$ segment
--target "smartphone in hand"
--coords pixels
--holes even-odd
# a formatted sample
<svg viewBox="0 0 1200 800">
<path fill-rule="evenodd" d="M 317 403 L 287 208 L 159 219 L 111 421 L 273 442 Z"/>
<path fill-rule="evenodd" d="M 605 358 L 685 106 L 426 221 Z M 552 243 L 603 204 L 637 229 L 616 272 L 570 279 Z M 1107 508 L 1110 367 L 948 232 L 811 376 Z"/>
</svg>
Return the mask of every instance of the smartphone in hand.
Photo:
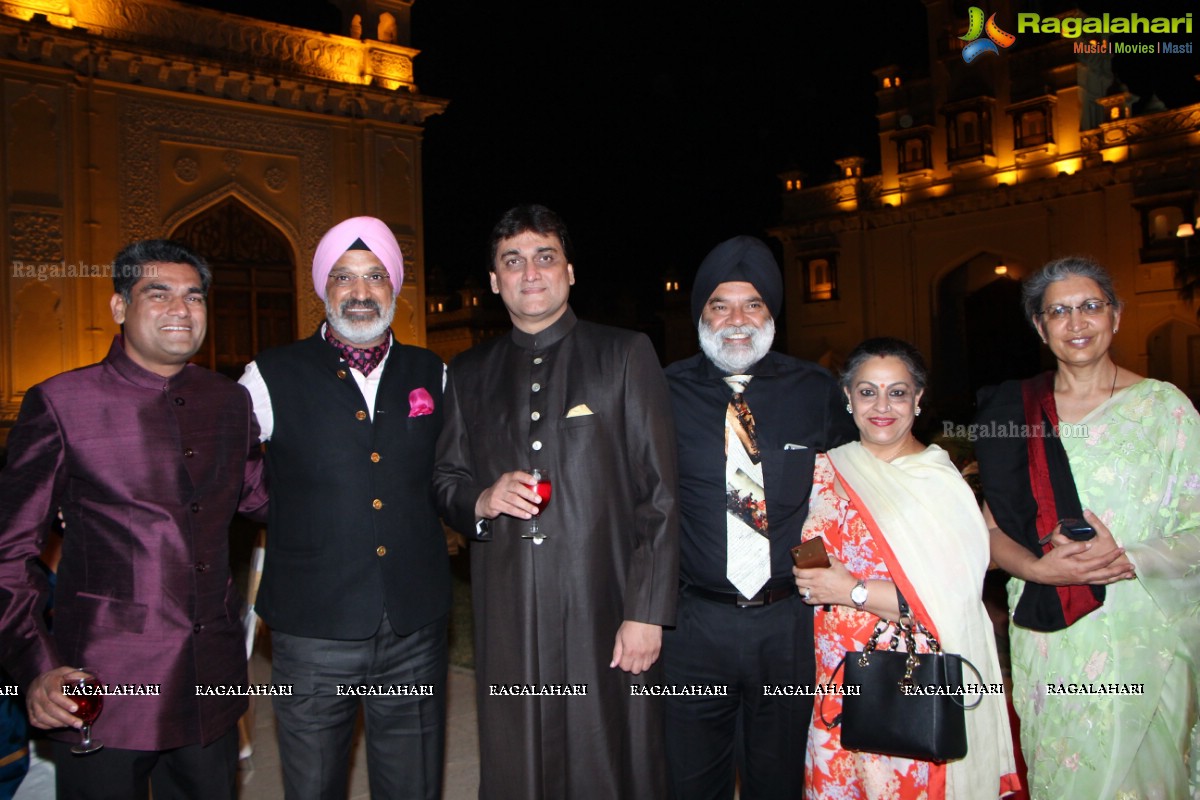
<svg viewBox="0 0 1200 800">
<path fill-rule="evenodd" d="M 1092 525 L 1083 519 L 1077 518 L 1065 518 L 1059 521 L 1059 527 L 1064 536 L 1075 541 L 1087 541 L 1093 539 L 1096 534 L 1095 530 Z"/>
<path fill-rule="evenodd" d="M 824 544 L 824 540 L 819 537 L 804 542 L 790 549 L 795 567 L 801 569 L 826 568 L 831 565 Z"/>
</svg>

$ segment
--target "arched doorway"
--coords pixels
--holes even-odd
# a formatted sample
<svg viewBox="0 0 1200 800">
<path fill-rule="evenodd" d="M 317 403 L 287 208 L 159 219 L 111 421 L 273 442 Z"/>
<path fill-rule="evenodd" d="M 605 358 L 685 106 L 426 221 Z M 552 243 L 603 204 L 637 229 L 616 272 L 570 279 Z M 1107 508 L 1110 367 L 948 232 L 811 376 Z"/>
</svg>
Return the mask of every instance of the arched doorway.
<svg viewBox="0 0 1200 800">
<path fill-rule="evenodd" d="M 295 273 L 291 246 L 282 234 L 238 199 L 230 197 L 181 224 L 171 236 L 207 258 L 213 270 L 213 286 L 210 292 L 208 333 L 204 345 L 195 358 L 196 362 L 236 379 L 257 353 L 267 348 L 291 342 L 297 339 Z"/>
<path fill-rule="evenodd" d="M 1200 326 L 1180 320 L 1174 319 L 1163 323 L 1153 330 L 1147 338 L 1148 377 L 1173 383 L 1191 399 L 1194 406 L 1200 407 Z"/>
<path fill-rule="evenodd" d="M 958 266 L 942 277 L 938 284 L 935 324 L 935 361 L 932 380 L 938 410 L 944 419 L 966 422 L 974 417 L 976 393 L 980 388 L 1010 379 L 1029 377 L 1042 368 L 1041 341 L 1023 318 L 1020 308 L 1020 282 L 1011 273 L 997 276 L 995 269 L 1004 260 L 996 254 L 983 253 Z"/>
</svg>

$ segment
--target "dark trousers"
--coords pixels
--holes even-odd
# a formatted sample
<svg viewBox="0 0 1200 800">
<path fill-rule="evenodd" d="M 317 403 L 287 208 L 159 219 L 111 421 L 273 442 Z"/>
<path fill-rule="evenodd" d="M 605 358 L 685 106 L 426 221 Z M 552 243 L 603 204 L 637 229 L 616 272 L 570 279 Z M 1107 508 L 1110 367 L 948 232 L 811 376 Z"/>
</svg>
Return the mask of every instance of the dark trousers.
<svg viewBox="0 0 1200 800">
<path fill-rule="evenodd" d="M 276 724 L 286 797 L 290 800 L 307 799 L 336 800 L 347 796 L 349 762 L 354 728 L 360 703 L 365 712 L 365 737 L 371 797 L 437 799 L 441 794 L 444 757 L 445 700 L 447 661 L 447 623 L 444 618 L 404 637 L 394 633 L 385 615 L 374 637 L 361 641 L 327 640 L 272 632 L 273 684 L 293 686 L 293 696 L 273 696 Z M 390 686 L 433 688 L 429 694 L 352 694 L 338 686 L 380 691 Z"/>
<path fill-rule="evenodd" d="M 811 686 L 815 679 L 812 609 L 796 597 L 758 608 L 742 608 L 681 593 L 676 629 L 664 631 L 663 656 L 666 686 L 727 685 L 728 696 L 675 696 L 666 698 L 666 747 L 672 797 L 676 800 L 728 800 L 734 796 L 735 770 L 741 778 L 741 800 L 791 800 L 802 797 L 806 743 L 813 705 L 811 696 L 764 696 L 764 686 Z"/>
<path fill-rule="evenodd" d="M 141 751 L 106 747 L 86 755 L 75 755 L 70 752 L 71 743 L 55 742 L 53 752 L 56 771 L 57 800 L 148 800 L 152 786 L 154 800 L 234 800 L 237 796 L 236 781 L 239 743 L 236 725 L 228 732 L 207 746 L 194 745 L 161 751 Z"/>
</svg>

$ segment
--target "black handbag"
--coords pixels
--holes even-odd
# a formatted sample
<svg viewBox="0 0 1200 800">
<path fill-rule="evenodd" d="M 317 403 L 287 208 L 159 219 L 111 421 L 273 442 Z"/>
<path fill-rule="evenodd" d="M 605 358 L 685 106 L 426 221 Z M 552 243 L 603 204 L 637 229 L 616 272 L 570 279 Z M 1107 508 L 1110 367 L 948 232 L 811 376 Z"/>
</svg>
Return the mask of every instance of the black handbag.
<svg viewBox="0 0 1200 800">
<path fill-rule="evenodd" d="M 897 589 L 901 618 L 896 624 L 880 618 L 863 651 L 848 651 L 833 675 L 844 668 L 842 712 L 832 723 L 826 720 L 821 709 L 821 720 L 829 730 L 841 723 L 841 743 L 846 749 L 941 762 L 963 758 L 968 750 L 965 711 L 977 707 L 982 700 L 983 680 L 975 666 L 960 655 L 942 652 L 939 643 L 920 622 L 914 622 L 908 604 Z M 980 694 L 973 704 L 967 706 L 964 701 L 963 664 L 975 673 Z M 886 650 L 876 649 L 878 640 L 893 624 L 900 628 Z M 915 638 L 917 631 L 925 636 L 931 652 L 917 654 Z M 907 652 L 897 651 L 901 636 L 905 641 Z"/>
</svg>

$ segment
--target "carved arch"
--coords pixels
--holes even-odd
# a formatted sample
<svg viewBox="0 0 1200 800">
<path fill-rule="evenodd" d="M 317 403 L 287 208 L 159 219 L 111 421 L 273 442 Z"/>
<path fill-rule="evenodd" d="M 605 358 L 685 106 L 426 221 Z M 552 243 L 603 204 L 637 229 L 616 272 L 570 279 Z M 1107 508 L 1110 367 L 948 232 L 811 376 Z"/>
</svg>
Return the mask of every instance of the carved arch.
<svg viewBox="0 0 1200 800">
<path fill-rule="evenodd" d="M 193 201 L 169 216 L 163 222 L 163 228 L 171 238 L 179 228 L 188 221 L 202 215 L 211 209 L 230 199 L 235 199 L 255 215 L 262 218 L 276 229 L 286 239 L 291 250 L 292 261 L 296 264 L 303 263 L 300 232 L 291 221 L 238 184 L 230 184 Z"/>
<path fill-rule="evenodd" d="M 932 340 L 935 344 L 931 399 L 943 414 L 959 421 L 969 421 L 973 415 L 975 394 L 979 388 L 1013 378 L 1026 378 L 1039 370 L 1041 356 L 1040 341 L 1020 314 L 1020 268 L 1009 267 L 1009 274 L 997 275 L 994 268 L 1004 261 L 1004 256 L 993 250 L 975 249 L 958 262 L 947 264 L 931 283 Z"/>
<path fill-rule="evenodd" d="M 1146 372 L 1148 377 L 1172 383 L 1189 396 L 1194 405 L 1200 403 L 1200 327 L 1195 320 L 1178 314 L 1171 314 L 1158 321 L 1145 337 L 1147 360 Z"/>
<path fill-rule="evenodd" d="M 246 366 L 261 350 L 293 342 L 298 335 L 297 316 L 297 277 L 295 247 L 283 232 L 233 193 L 227 193 L 224 199 L 179 222 L 171 231 L 172 236 L 191 247 L 207 259 L 213 271 L 213 284 L 210 290 L 208 334 L 196 361 L 236 379 Z"/>
</svg>

